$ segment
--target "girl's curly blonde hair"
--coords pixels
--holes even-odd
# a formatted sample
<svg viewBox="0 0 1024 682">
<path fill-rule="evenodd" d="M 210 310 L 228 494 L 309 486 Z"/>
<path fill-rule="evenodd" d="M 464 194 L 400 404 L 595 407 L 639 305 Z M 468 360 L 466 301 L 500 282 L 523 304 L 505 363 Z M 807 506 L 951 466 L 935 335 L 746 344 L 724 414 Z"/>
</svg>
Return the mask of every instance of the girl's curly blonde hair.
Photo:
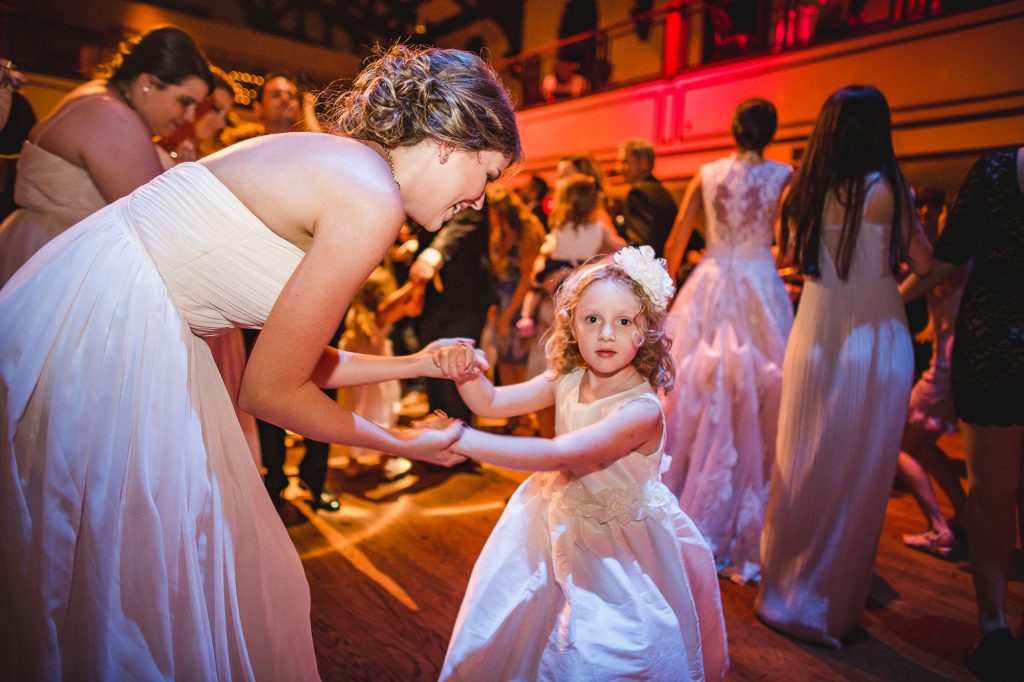
<svg viewBox="0 0 1024 682">
<path fill-rule="evenodd" d="M 667 312 L 655 305 L 640 283 L 629 277 L 620 265 L 614 262 L 610 254 L 596 257 L 573 271 L 559 288 L 555 296 L 555 319 L 547 333 L 545 341 L 546 355 L 553 371 L 559 374 L 566 374 L 586 365 L 572 330 L 573 318 L 580 299 L 587 288 L 596 281 L 611 281 L 627 288 L 642 305 L 637 323 L 641 328 L 643 340 L 632 363 L 653 387 L 669 393 L 675 381 L 675 367 L 669 351 L 673 342 L 665 334 L 664 328 Z"/>
<path fill-rule="evenodd" d="M 399 44 L 386 49 L 379 46 L 352 85 L 335 100 L 329 126 L 332 132 L 379 144 L 386 148 L 415 144 L 427 138 L 445 142 L 454 148 L 469 151 L 498 151 L 515 162 L 523 157 L 512 100 L 496 72 L 479 57 L 466 51 Z"/>
</svg>

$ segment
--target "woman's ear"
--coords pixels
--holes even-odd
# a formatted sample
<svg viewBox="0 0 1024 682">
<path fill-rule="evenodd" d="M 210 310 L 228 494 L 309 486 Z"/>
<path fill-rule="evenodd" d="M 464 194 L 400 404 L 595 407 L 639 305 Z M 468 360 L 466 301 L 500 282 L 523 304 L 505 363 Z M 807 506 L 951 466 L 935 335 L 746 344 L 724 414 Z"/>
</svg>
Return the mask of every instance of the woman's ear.
<svg viewBox="0 0 1024 682">
<path fill-rule="evenodd" d="M 447 162 L 453 150 L 453 149 L 447 142 L 441 141 L 437 143 L 438 145 L 438 155 L 439 163 L 443 165 Z"/>
</svg>

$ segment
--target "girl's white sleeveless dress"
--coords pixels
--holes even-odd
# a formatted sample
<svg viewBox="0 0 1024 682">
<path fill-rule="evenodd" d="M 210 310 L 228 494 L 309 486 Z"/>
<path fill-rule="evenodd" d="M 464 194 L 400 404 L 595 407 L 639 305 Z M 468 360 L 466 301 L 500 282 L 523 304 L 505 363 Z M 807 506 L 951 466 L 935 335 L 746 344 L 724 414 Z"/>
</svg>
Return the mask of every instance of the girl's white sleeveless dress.
<svg viewBox="0 0 1024 682">
<path fill-rule="evenodd" d="M 7 679 L 83 679 L 292 680 L 317 678 L 309 615 L 309 591 L 298 556 L 265 491 L 208 345 L 201 338 L 236 326 L 259 327 L 304 253 L 269 230 L 203 165 L 183 163 L 59 235 L 25 264 L 0 292 L 0 640 L 0 656 Z"/>
<path fill-rule="evenodd" d="M 475 565 L 457 620 L 441 675 L 441 680 L 597 680 L 618 679 L 685 680 L 720 679 L 728 666 L 726 634 L 713 558 L 697 527 L 680 511 L 674 496 L 660 483 L 659 468 L 663 445 L 654 454 L 631 453 L 604 468 L 587 473 L 549 472 L 532 474 L 513 495 Z M 579 402 L 579 387 L 586 371 L 581 369 L 556 380 L 556 432 L 562 435 L 596 422 L 630 401 L 658 399 L 648 383 L 586 404 Z"/>
</svg>

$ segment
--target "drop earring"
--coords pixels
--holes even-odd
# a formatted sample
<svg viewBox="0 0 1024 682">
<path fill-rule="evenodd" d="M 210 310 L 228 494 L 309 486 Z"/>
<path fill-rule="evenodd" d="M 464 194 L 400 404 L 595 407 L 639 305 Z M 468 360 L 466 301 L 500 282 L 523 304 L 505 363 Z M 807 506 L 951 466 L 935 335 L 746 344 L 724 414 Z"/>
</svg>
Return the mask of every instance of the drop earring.
<svg viewBox="0 0 1024 682">
<path fill-rule="evenodd" d="M 150 91 L 150 90 L 149 86 L 143 86 L 142 90 L 144 94 L 148 94 Z"/>
</svg>

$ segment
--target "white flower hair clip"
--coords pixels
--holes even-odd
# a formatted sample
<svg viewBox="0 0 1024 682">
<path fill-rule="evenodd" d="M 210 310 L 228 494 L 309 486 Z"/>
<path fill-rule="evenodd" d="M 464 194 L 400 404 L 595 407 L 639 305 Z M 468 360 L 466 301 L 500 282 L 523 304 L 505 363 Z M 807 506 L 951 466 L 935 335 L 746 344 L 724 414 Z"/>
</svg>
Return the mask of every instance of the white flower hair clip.
<svg viewBox="0 0 1024 682">
<path fill-rule="evenodd" d="M 613 255 L 613 261 L 622 268 L 627 275 L 641 286 L 659 311 L 664 311 L 675 291 L 673 282 L 667 271 L 665 258 L 655 258 L 655 253 L 652 247 L 648 245 L 643 245 L 639 247 L 624 247 Z"/>
</svg>

